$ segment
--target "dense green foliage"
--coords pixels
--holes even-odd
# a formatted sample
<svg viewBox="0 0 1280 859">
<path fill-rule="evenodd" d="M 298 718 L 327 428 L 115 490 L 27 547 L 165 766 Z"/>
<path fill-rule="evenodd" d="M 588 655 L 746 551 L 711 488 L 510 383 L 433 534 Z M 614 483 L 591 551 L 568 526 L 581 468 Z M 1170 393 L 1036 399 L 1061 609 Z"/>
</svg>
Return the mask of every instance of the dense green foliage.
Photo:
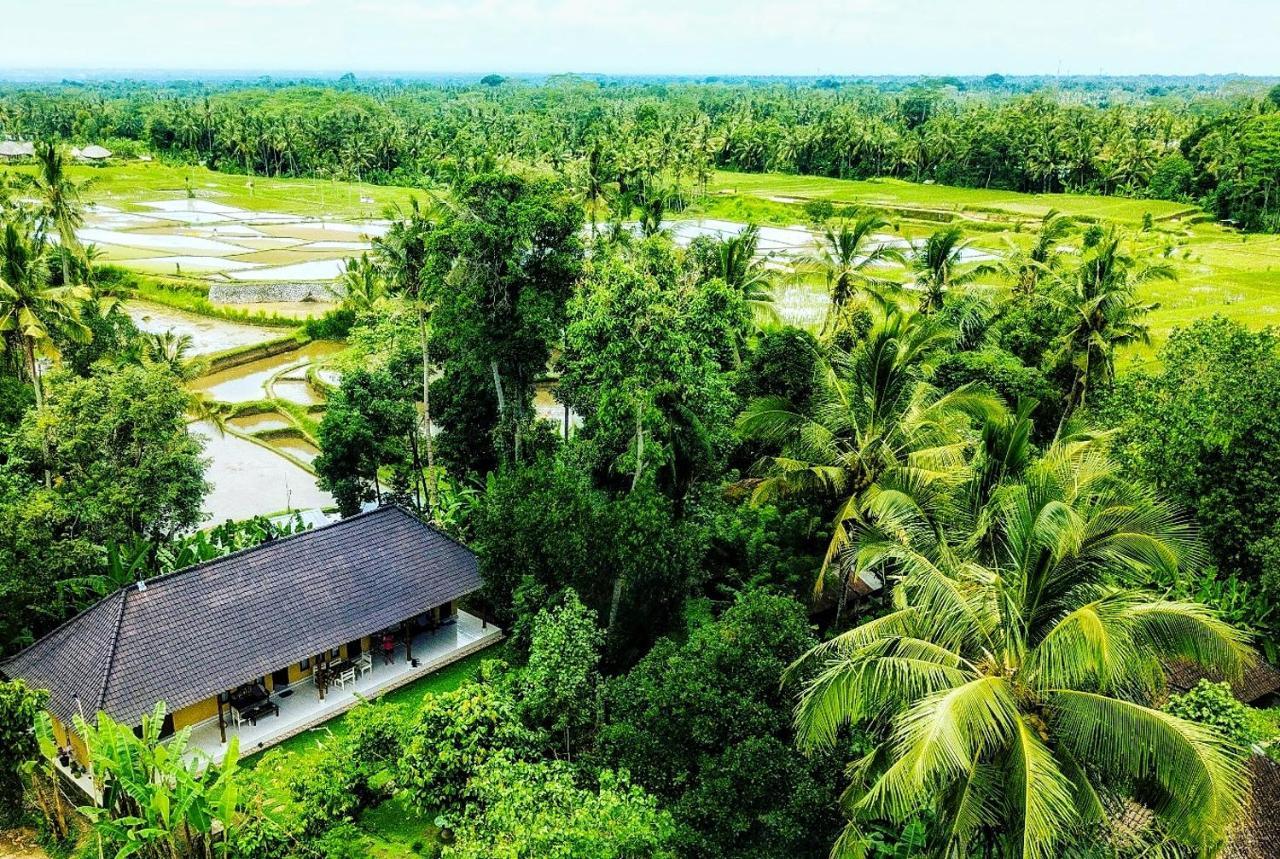
<svg viewBox="0 0 1280 859">
<path fill-rule="evenodd" d="M 24 786 L 22 775 L 23 765 L 37 757 L 39 753 L 33 727 L 47 697 L 47 693 L 29 688 L 22 680 L 0 681 L 0 824 L 7 825 L 22 818 Z"/>
<path fill-rule="evenodd" d="M 168 156 L 249 174 L 334 176 L 413 185 L 426 178 L 448 182 L 510 157 L 531 163 L 573 166 L 589 202 L 599 198 L 603 184 L 631 193 L 645 174 L 670 171 L 704 182 L 712 167 L 846 177 L 891 176 L 986 188 L 1111 193 L 1198 201 L 1252 229 L 1276 229 L 1280 206 L 1273 191 L 1280 162 L 1280 117 L 1261 83 L 1230 89 L 1221 81 L 974 79 L 860 81 L 856 80 L 629 83 L 567 77 L 540 82 L 468 85 L 345 80 L 338 84 L 255 86 L 186 83 L 10 86 L 0 91 L 0 131 L 18 139 L 54 136 L 86 142 L 108 141 L 122 151 L 141 145 Z"/>
<path fill-rule="evenodd" d="M 793 739 L 787 694 L 778 688 L 782 670 L 814 643 L 802 607 L 793 600 L 753 590 L 740 597 L 718 620 L 694 628 L 683 643 L 668 638 L 658 643 L 631 671 L 610 681 L 602 693 L 603 714 L 596 754 L 601 762 L 628 770 L 636 782 L 670 803 L 683 855 L 772 857 L 823 856 L 837 823 L 835 774 L 839 764 L 822 757 L 809 761 L 788 751 Z"/>
<path fill-rule="evenodd" d="M 59 583 L 101 571 L 106 546 L 130 544 L 140 538 L 157 544 L 196 524 L 205 487 L 200 442 L 186 432 L 186 412 L 191 398 L 167 368 L 127 366 L 122 368 L 104 367 L 85 378 L 62 374 L 47 380 L 47 401 L 43 409 L 29 411 L 0 450 L 0 567 L 0 590 L 4 595 L 0 617 L 0 639 L 8 644 L 42 632 L 63 619 L 68 595 Z"/>
<path fill-rule="evenodd" d="M 459 813 L 473 797 L 470 781 L 484 765 L 505 751 L 522 751 L 527 738 L 515 714 L 513 701 L 496 680 L 465 684 L 456 690 L 427 698 L 410 726 L 408 740 L 397 766 L 401 783 L 416 805 L 423 810 Z"/>
<path fill-rule="evenodd" d="M 322 418 L 297 410 L 320 443 L 315 473 L 346 516 L 371 503 L 400 503 L 477 550 L 483 589 L 463 604 L 507 633 L 506 658 L 463 684 L 359 705 L 329 734 L 296 738 L 244 775 L 179 757 L 187 735 L 157 746 L 161 710 L 137 734 L 104 718 L 90 734 L 108 802 L 90 815 L 105 852 L 299 859 L 392 855 L 371 828 L 396 828 L 408 852 L 452 856 L 740 857 L 744 859 L 957 856 L 1029 858 L 1129 849 L 1108 839 L 1121 816 L 1140 818 L 1175 853 L 1212 853 L 1245 807 L 1245 755 L 1261 721 L 1214 686 L 1166 701 L 1162 662 L 1184 658 L 1233 679 L 1250 656 L 1245 626 L 1274 639 L 1280 580 L 1277 336 L 1209 319 L 1176 334 L 1146 373 L 1125 373 L 1125 352 L 1148 341 L 1151 284 L 1172 276 L 1176 229 L 1148 215 L 1135 235 L 1077 208 L 1010 226 L 1006 251 L 989 256 L 980 211 L 962 229 L 949 214 L 755 198 L 742 210 L 810 218 L 816 243 L 797 255 L 765 255 L 767 227 L 679 243 L 665 231 L 670 212 L 744 202 L 705 193 L 716 168 L 940 181 L 981 187 L 1155 195 L 1205 204 L 1254 228 L 1276 226 L 1276 106 L 1221 88 L 1169 96 L 1120 83 L 1049 90 L 1009 81 L 624 83 L 557 79 L 534 84 L 491 76 L 475 85 L 340 81 L 330 87 L 140 85 L 0 88 L 0 133 L 100 140 L 222 170 L 399 181 L 422 189 L 340 279 L 341 306 L 306 332 L 348 340 Z M 259 519 L 195 533 L 205 480 L 188 416 L 218 425 L 223 412 L 183 389 L 196 370 L 184 337 L 137 332 L 118 301 L 147 282 L 96 269 L 76 240 L 87 188 L 69 179 L 59 147 L 45 144 L 0 205 L 0 646 L 7 652 L 122 585 L 300 529 Z M 30 799 L 55 841 L 68 835 L 47 715 L 27 735 L 33 700 L 0 686 Z M 804 328 L 783 323 L 785 288 L 825 289 L 825 313 Z"/>
<path fill-rule="evenodd" d="M 1208 726 L 1225 739 L 1243 748 L 1262 738 L 1258 734 L 1249 714 L 1249 707 L 1235 698 L 1228 683 L 1214 683 L 1202 679 L 1187 693 L 1171 696 L 1165 709 L 1173 715 Z"/>
<path fill-rule="evenodd" d="M 671 849 L 673 827 L 667 814 L 659 809 L 655 801 L 621 775 L 607 769 L 599 771 L 597 790 L 586 790 L 575 785 L 572 769 L 562 762 L 518 763 L 499 757 L 483 766 L 472 782 L 476 805 L 480 809 L 456 832 L 456 843 L 446 848 L 442 855 L 448 859 L 489 859 L 496 856 L 556 857 L 560 859 L 629 859 L 633 857 L 672 859 L 679 854 Z"/>
<path fill-rule="evenodd" d="M 1238 586 L 1247 589 L 1246 597 L 1231 607 L 1236 620 L 1265 633 L 1262 643 L 1275 642 L 1280 617 L 1271 607 L 1280 596 L 1280 556 L 1276 552 L 1280 503 L 1275 476 L 1280 473 L 1280 435 L 1274 418 L 1280 408 L 1280 339 L 1275 331 L 1251 332 L 1218 316 L 1178 331 L 1160 353 L 1161 365 L 1157 372 L 1127 376 L 1101 410 L 1103 418 L 1121 427 L 1121 452 L 1134 469 L 1195 515 L 1216 567 L 1218 584 L 1209 589 L 1211 594 L 1224 594 Z"/>
</svg>

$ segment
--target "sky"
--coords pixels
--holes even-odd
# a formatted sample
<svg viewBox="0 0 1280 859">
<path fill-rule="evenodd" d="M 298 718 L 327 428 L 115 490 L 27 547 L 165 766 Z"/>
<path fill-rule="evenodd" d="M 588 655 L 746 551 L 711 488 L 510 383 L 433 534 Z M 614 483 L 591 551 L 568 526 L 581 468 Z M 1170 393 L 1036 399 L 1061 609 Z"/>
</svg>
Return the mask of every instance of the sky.
<svg viewBox="0 0 1280 859">
<path fill-rule="evenodd" d="M 358 72 L 841 75 L 946 74 L 1280 74 L 1280 0 L 1077 0 L 1063 3 L 1034 0 L 500 0 L 43 0 L 0 0 L 0 69 L 117 70 L 220 70 Z"/>
</svg>

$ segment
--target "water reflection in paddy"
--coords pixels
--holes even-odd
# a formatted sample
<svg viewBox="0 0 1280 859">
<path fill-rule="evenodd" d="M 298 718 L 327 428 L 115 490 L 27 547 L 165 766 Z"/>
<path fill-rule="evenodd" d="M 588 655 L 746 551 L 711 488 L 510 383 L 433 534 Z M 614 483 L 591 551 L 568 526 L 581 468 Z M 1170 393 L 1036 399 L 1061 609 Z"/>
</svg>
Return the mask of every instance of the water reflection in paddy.
<svg viewBox="0 0 1280 859">
<path fill-rule="evenodd" d="M 259 414 L 239 416 L 228 419 L 227 423 L 234 428 L 243 432 L 249 433 L 290 428 L 292 424 L 281 414 L 274 412 L 267 412 Z"/>
<path fill-rule="evenodd" d="M 171 330 L 177 335 L 189 335 L 194 342 L 190 351 L 192 355 L 203 355 L 228 349 L 267 341 L 280 335 L 279 330 L 225 321 L 183 312 L 159 305 L 130 299 L 125 304 L 126 311 L 134 323 L 140 330 L 152 333 L 162 333 Z"/>
<path fill-rule="evenodd" d="M 308 463 L 312 462 L 320 452 L 316 447 L 301 437 L 286 436 L 270 439 L 269 443 L 274 447 L 281 449 L 294 456 Z"/>
<path fill-rule="evenodd" d="M 272 384 L 273 393 L 278 398 L 302 405 L 316 405 L 324 402 L 324 398 L 317 393 L 304 379 L 279 379 Z"/>
<path fill-rule="evenodd" d="M 201 505 L 209 523 L 217 524 L 229 519 L 242 519 L 275 512 L 289 508 L 300 509 L 331 506 L 334 502 L 332 496 L 317 487 L 313 476 L 292 462 L 253 442 L 229 434 L 220 434 L 208 423 L 192 424 L 192 431 L 205 441 L 205 456 L 211 460 L 205 475 L 212 487 Z"/>
<path fill-rule="evenodd" d="M 294 351 L 262 359 L 205 376 L 193 381 L 191 388 L 206 393 L 217 400 L 231 403 L 252 401 L 267 398 L 265 386 L 270 379 L 285 368 L 302 363 L 308 363 L 341 351 L 344 347 L 339 343 L 324 341 L 316 341 Z"/>
</svg>

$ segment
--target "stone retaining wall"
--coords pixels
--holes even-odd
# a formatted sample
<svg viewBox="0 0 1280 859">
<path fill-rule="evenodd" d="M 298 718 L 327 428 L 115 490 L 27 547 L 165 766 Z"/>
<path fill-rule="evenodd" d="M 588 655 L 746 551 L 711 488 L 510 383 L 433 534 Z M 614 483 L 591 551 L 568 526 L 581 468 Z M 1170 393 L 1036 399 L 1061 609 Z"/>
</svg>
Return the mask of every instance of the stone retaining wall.
<svg viewBox="0 0 1280 859">
<path fill-rule="evenodd" d="M 213 304 L 247 304 L 277 302 L 332 302 L 341 298 L 343 288 L 335 282 L 324 281 L 312 282 L 210 283 L 208 297 Z"/>
</svg>

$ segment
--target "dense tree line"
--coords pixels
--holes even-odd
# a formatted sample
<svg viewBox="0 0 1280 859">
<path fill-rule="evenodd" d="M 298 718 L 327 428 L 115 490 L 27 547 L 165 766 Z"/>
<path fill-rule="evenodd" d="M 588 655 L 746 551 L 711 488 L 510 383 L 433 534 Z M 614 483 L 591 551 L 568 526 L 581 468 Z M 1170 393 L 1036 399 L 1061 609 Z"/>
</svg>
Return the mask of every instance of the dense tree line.
<svg viewBox="0 0 1280 859">
<path fill-rule="evenodd" d="M 1203 855 L 1219 848 L 1244 807 L 1248 734 L 1206 727 L 1240 717 L 1221 702 L 1167 701 L 1163 662 L 1185 659 L 1234 677 L 1252 657 L 1250 635 L 1273 621 L 1232 602 L 1240 588 L 1275 588 L 1274 434 L 1266 431 L 1278 369 L 1275 337 L 1211 319 L 1171 338 L 1160 374 L 1123 376 L 1116 355 L 1147 336 L 1141 285 L 1171 273 L 1119 230 L 1045 216 L 1028 246 L 981 270 L 964 261 L 965 237 L 946 226 L 904 251 L 878 247 L 876 215 L 854 211 L 822 218 L 818 246 L 798 267 L 828 287 L 826 321 L 812 331 L 781 324 L 770 304 L 776 274 L 756 258 L 756 230 L 680 248 L 661 230 L 661 167 L 636 182 L 609 172 L 603 142 L 585 162 L 644 212 L 637 232 L 591 224 L 592 195 L 546 166 L 481 164 L 456 177 L 449 196 L 411 205 L 345 277 L 350 350 L 321 428 L 317 473 L 347 516 L 369 501 L 398 501 L 477 550 L 484 586 L 474 605 L 512 633 L 506 662 L 411 709 L 367 704 L 312 758 L 272 755 L 249 777 L 157 752 L 158 709 L 138 735 L 106 718 L 82 728 L 104 742 L 94 768 L 110 772 L 114 755 L 145 762 L 146 786 L 94 813 L 93 834 L 115 850 L 136 841 L 143 856 L 223 854 L 298 859 L 359 855 L 361 813 L 392 798 L 437 821 L 440 856 L 512 855 L 798 857 L 950 855 L 1037 857 L 1093 848 L 1124 855 L 1104 834 L 1135 805 L 1149 821 L 1133 854 L 1160 843 Z M 5 646 L 12 647 L 183 546 L 188 558 L 252 543 L 254 527 L 180 540 L 197 521 L 203 474 L 185 416 L 209 407 L 184 392 L 182 344 L 134 332 L 81 249 L 49 238 L 76 217 L 75 188 L 42 146 L 42 177 L 4 213 L 0 380 L 19 397 L 0 417 L 0 558 Z M 12 803 L 16 772 L 37 804 L 53 776 L 45 742 L 30 761 L 0 760 L 0 783 Z M 0 706 L 27 719 L 39 693 L 4 686 Z M 577 419 L 546 421 L 534 405 L 548 392 Z M 47 801 L 40 819 L 55 840 L 69 833 Z M 193 818 L 153 813 L 180 796 Z"/>
<path fill-rule="evenodd" d="M 1115 194 L 1197 202 L 1249 229 L 1275 230 L 1280 222 L 1276 187 L 1280 177 L 1280 99 L 1263 84 L 1208 87 L 1180 81 L 1135 88 L 1132 81 L 1098 82 L 1091 88 L 1060 83 L 1033 87 L 1001 81 L 838 82 L 636 83 L 560 78 L 538 83 L 437 84 L 378 81 L 340 85 L 212 86 L 153 84 L 9 88 L 0 92 L 0 130 L 5 136 L 118 141 L 122 149 L 141 148 L 216 169 L 254 174 L 318 176 L 410 185 L 450 181 L 513 159 L 566 171 L 590 201 L 608 184 L 624 195 L 663 175 L 703 183 L 712 167 L 856 178 L 888 176 L 974 187 Z"/>
</svg>

